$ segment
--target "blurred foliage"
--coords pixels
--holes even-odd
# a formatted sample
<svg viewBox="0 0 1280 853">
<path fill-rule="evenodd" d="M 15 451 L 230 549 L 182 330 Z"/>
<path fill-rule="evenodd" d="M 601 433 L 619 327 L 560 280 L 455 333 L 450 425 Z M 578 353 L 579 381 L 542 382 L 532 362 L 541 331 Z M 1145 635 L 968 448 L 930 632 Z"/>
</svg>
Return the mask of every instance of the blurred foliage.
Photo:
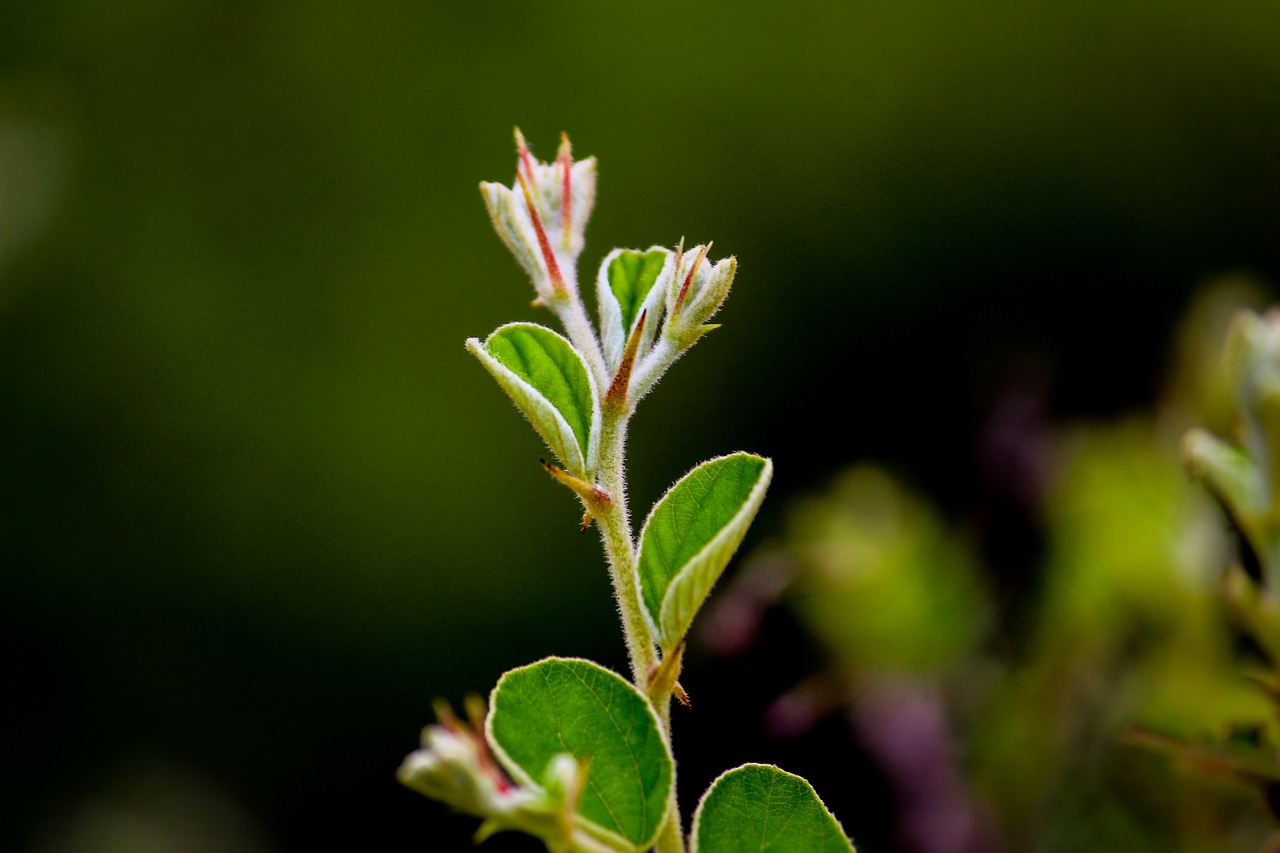
<svg viewBox="0 0 1280 853">
<path fill-rule="evenodd" d="M 834 465 L 872 457 L 906 473 L 949 512 L 965 505 L 977 479 L 970 461 L 985 408 L 1029 370 L 1052 374 L 1051 408 L 1066 414 L 1110 413 L 1146 401 L 1160 372 L 1163 341 L 1198 280 L 1237 267 L 1279 279 L 1280 9 L 1252 2 L 1162 4 L 962 2 L 761 4 L 413 3 L 13 0 L 0 5 L 0 606 L 11 655 L 15 721 L 0 848 L 24 849 L 68 808 L 96 801 L 99 781 L 154 758 L 207 778 L 260 824 L 268 846 L 390 848 L 446 814 L 397 789 L 392 772 L 438 693 L 455 699 L 511 666 L 551 653 L 587 655 L 620 668 L 623 657 L 594 543 L 575 534 L 576 515 L 536 466 L 538 449 L 460 346 L 527 303 L 527 284 L 490 232 L 475 183 L 510 178 L 509 128 L 518 122 L 542 151 L 564 130 L 601 162 L 600 202 L 588 238 L 583 279 L 609 246 L 710 239 L 742 261 L 735 296 L 718 331 L 654 397 L 632 432 L 634 502 L 645 506 L 703 454 L 749 446 L 777 460 L 778 474 L 758 527 L 779 530 L 787 498 L 831 479 Z M 856 834 L 885 817 L 842 806 L 875 794 L 851 779 L 827 797 Z M 716 411 L 689 436 L 669 427 L 695 397 Z M 719 770 L 681 776 L 694 794 Z"/>
<path fill-rule="evenodd" d="M 804 562 L 807 585 L 796 593 L 796 604 L 808 622 L 829 642 L 841 666 L 855 670 L 884 669 L 931 673 L 968 659 L 983 637 L 989 600 L 984 593 L 974 557 L 950 537 L 933 510 L 880 470 L 862 465 L 845 474 L 823 500 L 814 500 L 797 511 L 787 550 Z"/>
<path fill-rule="evenodd" d="M 975 726 L 971 758 L 979 791 L 999 805 L 1019 849 L 1083 849 L 1087 847 L 1138 849 L 1224 850 L 1237 814 L 1220 815 L 1223 796 L 1209 796 L 1198 784 L 1180 785 L 1119 745 L 1126 728 L 1140 722 L 1163 729 L 1198 734 L 1222 730 L 1229 721 L 1266 715 L 1266 699 L 1232 671 L 1230 638 L 1214 589 L 1227 543 L 1210 504 L 1185 481 L 1173 436 L 1159 434 L 1149 421 L 1085 428 L 1068 440 L 1072 445 L 1057 462 L 1058 476 L 1045 498 L 1047 548 L 1044 587 L 1034 612 L 1029 648 L 1019 650 L 1004 681 L 984 703 L 988 709 Z"/>
<path fill-rule="evenodd" d="M 934 843 L 913 822 L 946 814 L 937 802 L 901 811 L 898 841 L 906 850 L 1103 850 L 1260 851 L 1275 843 L 1266 817 L 1280 787 L 1280 714 L 1273 657 L 1260 672 L 1230 611 L 1223 582 L 1238 543 L 1213 502 L 1182 470 L 1178 451 L 1180 431 L 1200 418 L 1196 403 L 1217 423 L 1239 372 L 1224 369 L 1221 353 L 1229 312 L 1256 299 L 1256 288 L 1228 280 L 1204 291 L 1184 325 L 1165 402 L 1157 413 L 1027 432 L 1023 446 L 1046 464 L 1034 514 L 1043 542 L 1034 593 L 1002 618 L 1015 627 L 1000 636 L 985 613 L 976 562 L 965 534 L 947 530 L 929 505 L 884 471 L 863 465 L 843 475 L 831 490 L 798 506 L 783 545 L 766 552 L 737 583 L 726 607 L 753 586 L 753 575 L 787 564 L 790 588 L 778 591 L 830 650 L 831 670 L 792 691 L 812 695 L 820 684 L 828 711 L 848 702 L 856 732 L 888 766 L 900 804 L 932 797 L 947 801 L 958 829 L 946 843 Z M 893 747 L 913 702 L 932 702 L 942 722 L 912 735 L 940 741 L 930 769 Z M 954 738 L 965 783 L 929 786 L 928 776 L 946 772 L 955 759 Z M 1178 758 L 1187 773 L 1171 774 L 1169 763 L 1134 746 Z M 864 710 L 883 705 L 891 709 L 885 718 Z"/>
</svg>

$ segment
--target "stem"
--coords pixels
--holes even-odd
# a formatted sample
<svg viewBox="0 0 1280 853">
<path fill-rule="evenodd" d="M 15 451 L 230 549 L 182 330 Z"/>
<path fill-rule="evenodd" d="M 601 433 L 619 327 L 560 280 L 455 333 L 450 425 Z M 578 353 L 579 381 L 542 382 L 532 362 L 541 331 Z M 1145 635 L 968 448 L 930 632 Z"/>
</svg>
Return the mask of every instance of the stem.
<svg viewBox="0 0 1280 853">
<path fill-rule="evenodd" d="M 637 400 L 644 396 L 678 358 L 681 353 L 669 340 L 665 334 L 660 334 L 653 347 L 638 366 L 632 382 L 633 392 Z"/>
<path fill-rule="evenodd" d="M 657 853 L 684 853 L 685 848 L 676 787 L 675 767 L 673 762 L 672 785 L 667 808 L 667 817 L 656 846 Z M 646 695 L 659 718 L 664 735 L 670 748 L 672 744 L 670 712 L 673 686 L 678 675 L 678 670 L 670 680 L 660 679 L 665 684 L 637 685 Z M 675 660 L 675 666 L 679 668 L 680 660 Z M 672 654 L 680 655 L 678 651 Z"/>
<path fill-rule="evenodd" d="M 610 565 L 611 577 L 619 607 L 635 685 L 648 699 L 658 718 L 669 749 L 671 745 L 670 711 L 671 696 L 669 691 L 661 690 L 656 695 L 650 692 L 649 675 L 658 663 L 653 636 L 644 615 L 638 587 L 636 550 L 630 527 L 625 476 L 625 437 L 631 406 L 618 410 L 606 407 L 602 420 L 598 474 L 601 488 L 612 497 L 608 510 L 598 518 L 603 545 Z M 656 845 L 657 853 L 684 853 L 684 843 L 676 790 L 674 763 L 666 819 Z"/>
<path fill-rule="evenodd" d="M 605 364 L 602 347 L 574 286 L 571 290 L 572 297 L 553 306 L 574 346 L 586 357 L 588 367 L 596 381 L 602 413 L 597 470 L 598 486 L 609 495 L 610 501 L 597 520 L 619 610 L 635 686 L 648 700 L 658 718 L 669 749 L 671 745 L 670 716 L 671 691 L 661 687 L 651 693 L 650 674 L 659 662 L 653 635 L 646 620 L 640 596 L 636 560 L 637 555 L 630 522 L 625 474 L 625 441 L 628 422 L 640 393 L 632 390 L 621 405 L 607 404 L 604 397 L 611 383 Z M 676 791 L 674 763 L 666 819 L 656 844 L 657 853 L 686 853 Z M 663 358 L 664 364 L 647 378 L 652 384 L 678 355 L 677 351 Z M 633 380 L 631 389 L 644 388 Z"/>
<path fill-rule="evenodd" d="M 638 588 L 634 546 L 630 526 L 624 470 L 624 450 L 627 413 L 605 410 L 602 420 L 598 474 L 601 488 L 611 497 L 608 508 L 597 520 L 609 565 L 614 591 L 618 604 L 634 682 L 642 693 L 646 693 L 648 674 L 657 661 L 653 637 L 644 616 Z"/>
<path fill-rule="evenodd" d="M 656 853 L 684 853 L 685 849 L 682 828 L 680 823 L 673 778 L 673 789 L 669 804 L 667 820 L 663 827 L 656 845 Z"/>
<path fill-rule="evenodd" d="M 566 283 L 572 295 L 567 299 L 549 303 L 565 328 L 569 341 L 584 355 L 589 369 L 601 395 L 607 390 L 610 378 L 607 373 L 601 345 L 581 299 L 577 293 L 576 274 L 570 270 Z"/>
<path fill-rule="evenodd" d="M 638 367 L 632 382 L 633 403 L 645 396 L 665 373 L 689 348 L 692 344 L 682 347 L 673 342 L 664 331 L 658 338 L 652 349 Z"/>
<path fill-rule="evenodd" d="M 572 853 L 616 853 L 616 849 L 597 840 L 580 829 L 575 829 L 570 839 Z"/>
</svg>

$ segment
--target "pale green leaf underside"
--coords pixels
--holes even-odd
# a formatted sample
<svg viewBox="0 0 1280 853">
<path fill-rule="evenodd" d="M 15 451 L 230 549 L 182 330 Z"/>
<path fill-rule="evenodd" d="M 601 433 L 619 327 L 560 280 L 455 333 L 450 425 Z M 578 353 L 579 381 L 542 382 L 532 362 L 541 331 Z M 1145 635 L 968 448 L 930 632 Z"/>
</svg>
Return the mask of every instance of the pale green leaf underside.
<svg viewBox="0 0 1280 853">
<path fill-rule="evenodd" d="M 564 465 L 579 476 L 588 472 L 591 465 L 592 443 L 597 418 L 594 390 L 586 367 L 578 353 L 566 339 L 549 329 L 531 323 L 515 323 L 498 328 L 482 345 L 468 341 L 468 347 L 484 364 Z"/>
<path fill-rule="evenodd" d="M 673 775 L 673 763 L 657 719 L 645 698 L 625 679 L 587 660 L 550 658 L 505 673 L 492 693 L 488 725 L 490 740 L 507 769 L 524 784 L 537 784 L 553 756 L 568 752 L 588 771 L 578 813 L 587 830 L 622 840 L 640 850 L 652 844 L 662 824 Z"/>
<path fill-rule="evenodd" d="M 715 781 L 704 795 L 696 811 L 692 836 L 692 853 L 852 853 L 854 848 L 835 819 L 806 780 L 770 765 L 747 764 L 725 773 Z"/>
<path fill-rule="evenodd" d="M 771 461 L 748 453 L 737 453 L 705 462 L 688 473 L 653 507 L 642 532 L 637 566 L 643 603 L 663 648 L 670 651 L 687 632 L 694 616 L 740 544 L 761 503 L 772 474 Z"/>
<path fill-rule="evenodd" d="M 621 312 L 622 328 L 625 336 L 629 334 L 637 319 L 644 303 L 662 271 L 668 254 L 665 250 L 653 250 L 646 252 L 622 251 L 609 263 L 608 278 L 610 288 L 618 302 Z"/>
</svg>

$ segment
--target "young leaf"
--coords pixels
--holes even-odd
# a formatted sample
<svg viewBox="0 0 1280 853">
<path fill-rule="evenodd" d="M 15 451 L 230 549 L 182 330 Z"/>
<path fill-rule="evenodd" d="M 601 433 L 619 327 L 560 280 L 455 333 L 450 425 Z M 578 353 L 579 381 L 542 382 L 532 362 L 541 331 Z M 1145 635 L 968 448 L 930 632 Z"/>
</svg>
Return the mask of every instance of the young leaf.
<svg viewBox="0 0 1280 853">
<path fill-rule="evenodd" d="M 566 468 L 581 479 L 591 480 L 600 415 L 596 405 L 597 394 L 590 374 L 578 353 L 566 339 L 549 329 L 532 323 L 514 323 L 500 327 L 482 344 L 474 337 L 465 344 L 495 378 Z"/>
<path fill-rule="evenodd" d="M 665 652 L 679 644 L 700 607 L 741 542 L 760 505 L 772 475 L 772 463 L 768 459 L 745 453 L 736 453 L 708 461 L 694 468 L 672 487 L 653 508 L 641 533 L 638 568 L 642 599 L 648 616 Z"/>
<path fill-rule="evenodd" d="M 737 261 L 732 256 L 713 264 L 706 258 L 711 246 L 707 244 L 693 247 L 682 253 L 668 282 L 665 305 L 668 314 L 663 334 L 683 349 L 690 347 L 704 333 L 704 325 L 716 313 L 727 297 L 736 273 Z"/>
<path fill-rule="evenodd" d="M 626 849 L 645 850 L 653 843 L 662 825 L 673 778 L 673 762 L 658 720 L 645 698 L 628 681 L 590 661 L 552 657 L 505 673 L 491 695 L 488 736 L 501 762 L 521 784 L 536 786 L 554 757 L 568 752 L 588 772 L 578 811 L 584 829 L 604 841 Z"/>
<path fill-rule="evenodd" d="M 660 279 L 671 275 L 673 254 L 668 250 L 654 247 L 645 252 L 630 250 L 613 250 L 602 262 L 597 282 L 597 290 L 604 347 L 609 369 L 617 370 L 626 342 L 643 311 L 647 308 L 648 312 L 642 349 L 648 346 L 659 321 L 659 307 L 662 303 L 665 287 L 656 286 Z"/>
<path fill-rule="evenodd" d="M 771 765 L 747 764 L 724 773 L 713 782 L 697 807 L 693 824 L 691 853 L 854 853 L 853 845 L 807 781 Z"/>
<path fill-rule="evenodd" d="M 675 648 L 745 536 L 773 475 L 773 462 L 750 453 L 735 453 L 702 463 L 674 485 L 653 508 L 640 533 L 639 577 L 641 598 L 663 652 Z"/>
</svg>

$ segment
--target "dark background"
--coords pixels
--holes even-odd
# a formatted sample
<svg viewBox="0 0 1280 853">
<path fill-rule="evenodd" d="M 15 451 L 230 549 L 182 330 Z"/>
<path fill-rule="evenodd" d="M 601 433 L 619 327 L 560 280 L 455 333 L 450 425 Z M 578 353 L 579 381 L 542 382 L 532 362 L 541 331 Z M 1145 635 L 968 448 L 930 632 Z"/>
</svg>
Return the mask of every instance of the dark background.
<svg viewBox="0 0 1280 853">
<path fill-rule="evenodd" d="M 972 506 L 975 438 L 1001 390 L 1036 377 L 1057 416 L 1119 413 L 1154 396 L 1173 323 L 1200 282 L 1237 269 L 1274 281 L 1280 263 L 1280 8 L 1260 3 L 802 3 L 507 4 L 10 0 L 0 7 L 0 616 L 5 636 L 7 728 L 0 849 L 35 850 L 463 849 L 475 824 L 397 786 L 393 772 L 430 717 L 431 698 L 486 692 L 503 670 L 555 652 L 626 666 L 595 536 L 578 536 L 575 504 L 538 469 L 539 443 L 461 344 L 509 320 L 549 320 L 528 307 L 533 291 L 488 224 L 476 182 L 513 178 L 512 124 L 548 159 L 562 129 L 600 162 L 599 196 L 580 275 L 586 286 L 609 248 L 712 240 L 741 267 L 723 322 L 646 401 L 633 425 L 629 470 L 637 513 L 698 460 L 742 448 L 774 457 L 778 474 L 746 551 L 780 531 L 789 503 L 858 458 L 890 463 L 958 515 Z M 717 665 L 693 649 L 685 679 L 697 710 L 675 716 L 684 809 L 719 771 L 747 760 L 776 761 L 811 778 L 863 849 L 885 849 L 884 792 L 838 725 L 782 745 L 761 734 L 763 706 L 803 671 L 809 651 L 786 625 L 748 663 Z M 537 849 L 524 839 L 498 837 L 489 849 Z M 147 847 L 148 831 L 188 843 Z"/>
</svg>

